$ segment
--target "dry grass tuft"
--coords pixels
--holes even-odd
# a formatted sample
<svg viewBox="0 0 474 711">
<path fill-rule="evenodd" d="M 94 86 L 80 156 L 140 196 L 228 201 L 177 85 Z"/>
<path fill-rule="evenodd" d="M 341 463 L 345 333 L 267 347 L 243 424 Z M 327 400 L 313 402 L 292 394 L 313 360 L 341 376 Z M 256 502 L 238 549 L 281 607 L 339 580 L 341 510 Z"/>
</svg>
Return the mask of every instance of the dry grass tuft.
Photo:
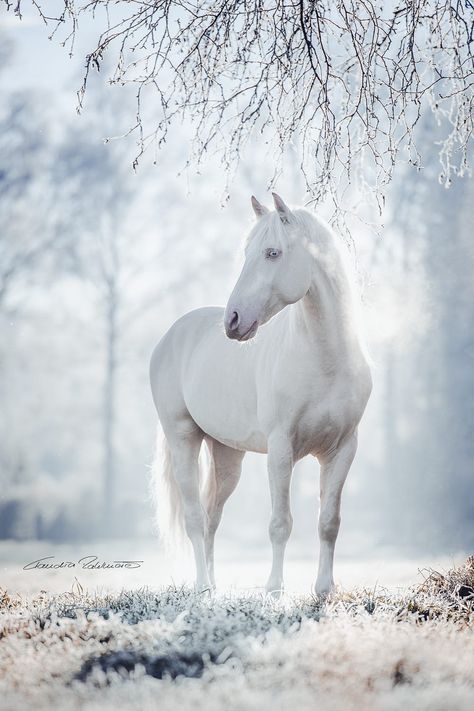
<svg viewBox="0 0 474 711">
<path fill-rule="evenodd" d="M 457 601 L 461 599 L 471 604 L 471 609 L 474 605 L 474 556 L 469 556 L 464 564 L 453 568 L 443 573 L 431 569 L 427 571 L 428 575 L 422 584 L 417 588 L 421 592 L 445 596 L 448 599 L 452 598 Z"/>
</svg>

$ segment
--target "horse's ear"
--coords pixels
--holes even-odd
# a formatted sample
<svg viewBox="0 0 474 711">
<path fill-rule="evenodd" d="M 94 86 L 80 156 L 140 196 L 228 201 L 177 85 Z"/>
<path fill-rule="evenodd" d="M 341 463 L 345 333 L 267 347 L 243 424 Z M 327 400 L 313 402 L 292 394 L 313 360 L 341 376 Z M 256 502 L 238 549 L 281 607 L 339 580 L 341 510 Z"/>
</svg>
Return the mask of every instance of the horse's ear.
<svg viewBox="0 0 474 711">
<path fill-rule="evenodd" d="M 269 209 L 263 205 L 252 195 L 251 199 L 251 203 L 256 216 L 259 218 L 268 213 Z"/>
<path fill-rule="evenodd" d="M 275 193 L 272 193 L 273 198 L 275 207 L 279 215 L 282 222 L 285 223 L 289 223 L 291 219 L 292 215 L 291 210 L 287 206 L 279 195 Z"/>
</svg>

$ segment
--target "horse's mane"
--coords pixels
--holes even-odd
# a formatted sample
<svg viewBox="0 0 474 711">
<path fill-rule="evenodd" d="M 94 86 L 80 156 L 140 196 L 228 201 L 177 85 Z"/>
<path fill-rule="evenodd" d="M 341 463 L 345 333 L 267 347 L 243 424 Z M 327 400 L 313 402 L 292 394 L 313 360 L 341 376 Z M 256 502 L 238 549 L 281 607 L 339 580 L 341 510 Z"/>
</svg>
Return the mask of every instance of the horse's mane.
<svg viewBox="0 0 474 711">
<path fill-rule="evenodd" d="M 324 269 L 328 278 L 334 283 L 339 284 L 339 288 L 345 288 L 346 301 L 346 307 L 350 312 L 358 333 L 360 344 L 368 361 L 372 362 L 368 350 L 362 312 L 361 286 L 357 273 L 354 260 L 346 244 L 323 219 L 305 209 L 295 209 L 293 213 L 304 232 L 305 237 L 311 244 L 314 255 Z"/>
<path fill-rule="evenodd" d="M 253 245 L 258 245 L 262 247 L 269 247 L 284 248 L 289 246 L 289 234 L 288 230 L 281 220 L 277 212 L 273 212 L 258 220 L 253 227 L 248 236 L 245 245 L 246 249 Z"/>
</svg>

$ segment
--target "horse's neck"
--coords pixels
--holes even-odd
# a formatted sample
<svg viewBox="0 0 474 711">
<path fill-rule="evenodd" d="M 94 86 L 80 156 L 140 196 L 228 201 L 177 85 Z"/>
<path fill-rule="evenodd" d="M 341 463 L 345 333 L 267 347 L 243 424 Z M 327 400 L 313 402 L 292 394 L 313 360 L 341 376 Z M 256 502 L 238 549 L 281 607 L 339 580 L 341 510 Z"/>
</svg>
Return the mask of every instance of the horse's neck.
<svg viewBox="0 0 474 711">
<path fill-rule="evenodd" d="M 326 355 L 329 359 L 346 355 L 350 356 L 359 345 L 359 336 L 355 316 L 353 295 L 351 286 L 339 252 L 335 245 L 329 245 L 322 258 L 315 257 L 313 267 L 313 276 L 310 288 L 305 297 L 297 305 L 297 319 L 302 320 L 309 337 L 313 339 L 315 347 Z"/>
</svg>

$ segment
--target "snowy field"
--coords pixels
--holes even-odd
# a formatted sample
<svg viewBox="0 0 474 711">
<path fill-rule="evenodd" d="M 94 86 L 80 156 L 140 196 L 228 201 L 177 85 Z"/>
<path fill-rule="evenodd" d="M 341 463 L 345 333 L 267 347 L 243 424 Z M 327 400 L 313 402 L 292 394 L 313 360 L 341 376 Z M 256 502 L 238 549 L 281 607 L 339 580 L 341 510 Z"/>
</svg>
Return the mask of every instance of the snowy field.
<svg viewBox="0 0 474 711">
<path fill-rule="evenodd" d="M 314 569 L 312 560 L 290 560 L 286 576 L 296 590 L 275 601 L 250 584 L 263 577 L 267 567 L 257 556 L 248 564 L 220 560 L 220 571 L 226 583 L 215 596 L 193 594 L 188 587 L 171 585 L 164 559 L 143 545 L 120 547 L 120 558 L 145 561 L 141 567 L 115 571 L 68 569 L 36 571 L 20 569 L 43 556 L 54 554 L 56 562 L 76 563 L 78 556 L 95 554 L 104 562 L 118 556 L 99 546 L 77 548 L 5 543 L 0 549 L 2 559 L 0 601 L 0 691 L 3 711 L 27 708 L 44 709 L 178 709 L 287 709 L 290 704 L 299 709 L 455 709 L 474 709 L 474 559 L 448 572 L 439 565 L 437 573 L 419 572 L 420 564 L 376 558 L 362 562 L 337 561 L 338 576 L 345 584 L 323 605 L 308 593 Z M 358 588 L 364 575 L 367 585 Z"/>
</svg>

